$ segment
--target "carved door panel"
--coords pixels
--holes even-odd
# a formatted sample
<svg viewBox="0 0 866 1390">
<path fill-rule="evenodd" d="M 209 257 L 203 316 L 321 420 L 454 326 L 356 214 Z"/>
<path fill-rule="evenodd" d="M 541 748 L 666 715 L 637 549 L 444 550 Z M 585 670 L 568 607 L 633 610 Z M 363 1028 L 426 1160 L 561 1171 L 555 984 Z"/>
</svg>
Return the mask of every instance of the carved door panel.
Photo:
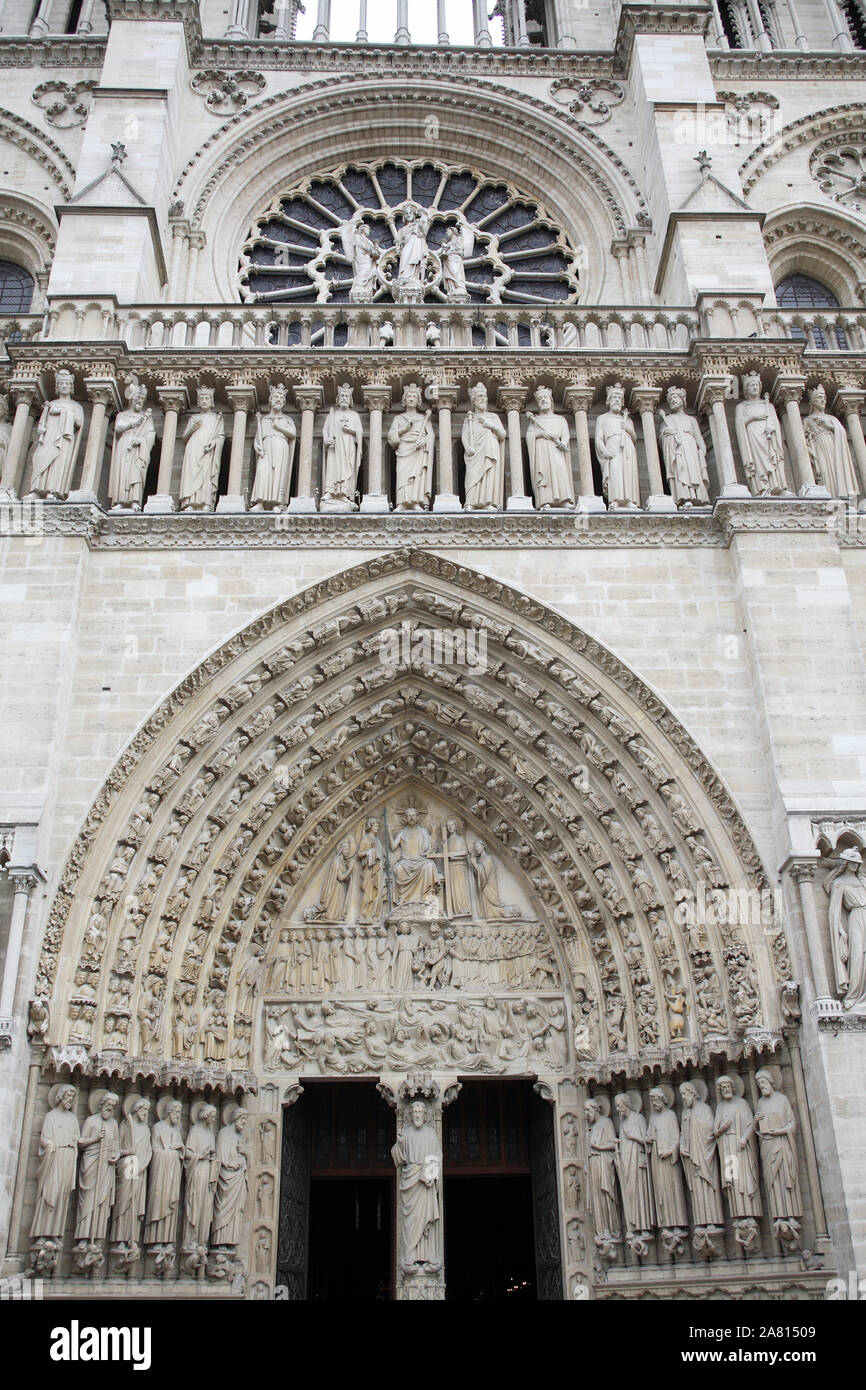
<svg viewBox="0 0 866 1390">
<path fill-rule="evenodd" d="M 307 1296 L 311 1129 L 310 1124 L 310 1107 L 301 1100 L 284 1109 L 279 1202 L 279 1222 L 277 1283 L 286 1287 L 288 1300 L 305 1300 Z"/>
<path fill-rule="evenodd" d="M 539 1301 L 554 1301 L 563 1299 L 558 1182 L 558 1170 L 554 1129 L 554 1106 L 534 1094 L 530 1101 L 530 1145 L 535 1244 L 537 1297 Z"/>
</svg>

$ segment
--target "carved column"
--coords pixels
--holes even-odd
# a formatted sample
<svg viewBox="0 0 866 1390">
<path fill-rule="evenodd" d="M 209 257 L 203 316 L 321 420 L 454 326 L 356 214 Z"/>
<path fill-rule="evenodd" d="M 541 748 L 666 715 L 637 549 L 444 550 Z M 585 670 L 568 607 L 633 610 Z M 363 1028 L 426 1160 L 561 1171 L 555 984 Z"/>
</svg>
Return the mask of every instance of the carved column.
<svg viewBox="0 0 866 1390">
<path fill-rule="evenodd" d="M 8 873 L 13 887 L 13 900 L 0 997 L 0 1048 L 11 1046 L 13 1012 L 27 910 L 30 894 L 42 877 L 34 867 L 26 869 L 10 869 Z"/>
<path fill-rule="evenodd" d="M 368 42 L 367 19 L 367 0 L 359 0 L 359 15 L 358 28 L 355 37 L 357 42 Z"/>
<path fill-rule="evenodd" d="M 307 513 L 316 511 L 316 507 L 312 484 L 313 437 L 316 410 L 321 407 L 323 400 L 323 387 L 312 382 L 294 387 L 295 398 L 301 410 L 301 429 L 300 434 L 296 493 L 291 499 L 288 511 Z"/>
<path fill-rule="evenodd" d="M 93 28 L 92 17 L 95 0 L 84 0 L 80 12 L 76 32 L 79 34 L 90 34 Z"/>
<path fill-rule="evenodd" d="M 764 25 L 763 18 L 757 0 L 745 0 L 752 28 L 757 40 L 757 47 L 764 52 L 772 52 L 772 43 Z"/>
<path fill-rule="evenodd" d="M 833 409 L 844 416 L 856 465 L 860 488 L 861 497 L 866 499 L 866 445 L 861 418 L 865 398 L 862 392 L 848 388 L 838 390 L 833 401 Z"/>
<path fill-rule="evenodd" d="M 386 513 L 389 509 L 388 498 L 383 486 L 383 412 L 391 405 L 392 391 L 390 386 L 375 383 L 363 387 L 362 392 L 369 414 L 369 432 L 367 490 L 361 501 L 359 510 L 363 513 Z"/>
<path fill-rule="evenodd" d="M 243 471 L 248 413 L 255 408 L 256 400 L 255 386 L 248 382 L 235 383 L 226 387 L 226 395 L 234 410 L 229 471 L 226 495 L 220 498 L 217 505 L 217 512 L 246 512 L 246 501 L 243 491 Z"/>
<path fill-rule="evenodd" d="M 526 495 L 525 489 L 521 431 L 521 413 L 527 397 L 526 387 L 509 385 L 499 387 L 498 398 L 499 406 L 507 412 L 509 477 L 506 510 L 523 512 L 534 511 L 534 504 L 532 498 Z"/>
<path fill-rule="evenodd" d="M 512 8 L 514 23 L 516 44 L 520 47 L 530 47 L 530 42 L 527 30 L 525 0 L 512 0 Z"/>
<path fill-rule="evenodd" d="M 834 36 L 832 42 L 833 48 L 841 52 L 852 52 L 854 46 L 850 36 L 846 21 L 835 0 L 825 0 L 825 5 L 828 17 Z"/>
<path fill-rule="evenodd" d="M 604 500 L 595 493 L 592 466 L 588 413 L 594 394 L 594 389 L 586 385 L 572 385 L 565 388 L 564 399 L 566 407 L 573 411 L 577 446 L 578 470 L 578 495 L 577 510 L 584 512 L 605 511 Z"/>
<path fill-rule="evenodd" d="M 157 386 L 156 391 L 164 410 L 164 418 L 156 494 L 147 500 L 143 509 L 145 513 L 170 512 L 176 510 L 172 490 L 174 458 L 179 413 L 188 407 L 188 394 L 185 387 L 173 385 Z"/>
<path fill-rule="evenodd" d="M 647 467 L 649 487 L 646 510 L 656 512 L 676 512 L 675 500 L 665 493 L 661 469 L 655 418 L 655 409 L 661 398 L 661 389 L 653 387 L 638 387 L 633 389 L 630 403 L 631 409 L 640 412 Z"/>
<path fill-rule="evenodd" d="M 328 41 L 330 34 L 331 0 L 318 0 L 317 17 L 317 23 L 312 36 L 314 42 L 324 42 Z"/>
<path fill-rule="evenodd" d="M 170 259 L 168 298 L 169 302 L 179 302 L 181 298 L 181 283 L 185 284 L 185 271 L 188 253 L 188 240 L 190 233 L 190 223 L 184 218 L 170 218 L 169 222 L 172 237 Z"/>
<path fill-rule="evenodd" d="M 40 0 L 39 6 L 36 14 L 31 24 L 29 31 L 30 36 L 40 36 L 48 33 L 50 28 L 49 19 L 52 0 Z"/>
<path fill-rule="evenodd" d="M 796 861 L 790 865 L 791 876 L 797 884 L 804 922 L 811 979 L 805 981 L 815 1000 L 834 999 L 827 973 L 821 927 L 818 916 L 814 884 L 816 865 L 814 861 Z"/>
<path fill-rule="evenodd" d="M 39 383 L 31 382 L 16 385 L 13 380 L 9 392 L 15 403 L 15 411 L 0 488 L 0 492 L 7 500 L 17 498 L 21 490 L 22 477 L 26 460 L 26 448 L 31 422 L 30 418 L 33 407 L 41 405 L 44 396 Z"/>
<path fill-rule="evenodd" d="M 747 486 L 738 482 L 728 426 L 725 404 L 729 389 L 730 377 L 703 377 L 700 383 L 696 404 L 697 412 L 708 414 L 719 480 L 721 497 L 747 497 L 751 495 Z"/>
<path fill-rule="evenodd" d="M 190 231 L 188 238 L 188 252 L 185 291 L 185 302 L 194 303 L 196 299 L 196 277 L 199 254 L 206 244 L 206 236 L 203 230 L 198 229 Z"/>
<path fill-rule="evenodd" d="M 432 508 L 434 512 L 453 512 L 462 510 L 462 505 L 456 491 L 453 458 L 452 413 L 459 400 L 460 388 L 456 385 L 437 384 L 429 391 L 429 398 L 438 409 L 438 436 L 439 448 L 438 487 Z"/>
<path fill-rule="evenodd" d="M 538 1160 L 543 1155 L 533 1142 L 533 1188 L 535 1209 L 537 1263 L 539 1279 L 537 1297 L 547 1302 L 563 1297 L 582 1302 L 590 1297 L 594 1248 L 588 1219 L 586 1169 L 586 1132 L 583 1107 L 587 1088 L 557 1077 L 539 1077 L 532 1088 L 541 1100 L 552 1107 L 553 1140 L 550 1178 Z M 560 1268 L 555 1267 L 555 1245 L 559 1246 Z M 546 1229 L 540 1251 L 538 1237 L 544 1224 Z M 547 1213 L 543 1213 L 542 1203 L 548 1205 Z M 543 1249 L 546 1259 L 538 1259 Z"/>
<path fill-rule="evenodd" d="M 777 406 L 784 404 L 786 423 L 786 434 L 792 461 L 796 490 L 800 496 L 829 497 L 827 489 L 816 484 L 806 441 L 799 404 L 805 385 L 805 378 L 780 374 L 776 379 L 771 395 L 773 403 Z"/>
<path fill-rule="evenodd" d="M 249 6 L 250 0 L 234 0 L 231 20 L 225 32 L 225 38 L 249 38 Z"/>
<path fill-rule="evenodd" d="M 109 410 L 118 411 L 120 407 L 120 397 L 116 381 L 112 378 L 85 378 L 85 384 L 92 407 L 91 417 L 79 488 L 69 493 L 69 502 L 97 503 L 100 480 L 100 467 L 103 458 L 107 417 Z"/>
<path fill-rule="evenodd" d="M 446 0 L 437 0 L 437 24 L 438 36 L 437 41 L 439 44 L 446 45 L 450 43 L 450 39 L 447 27 L 446 6 Z"/>
<path fill-rule="evenodd" d="M 397 0 L 397 27 L 394 39 L 394 43 L 400 45 L 406 45 L 411 43 L 411 35 L 408 26 L 408 0 Z"/>
<path fill-rule="evenodd" d="M 492 46 L 492 37 L 490 33 L 488 22 L 487 0 L 472 0 L 473 6 L 473 21 L 474 41 L 475 45 L 485 47 Z"/>
</svg>

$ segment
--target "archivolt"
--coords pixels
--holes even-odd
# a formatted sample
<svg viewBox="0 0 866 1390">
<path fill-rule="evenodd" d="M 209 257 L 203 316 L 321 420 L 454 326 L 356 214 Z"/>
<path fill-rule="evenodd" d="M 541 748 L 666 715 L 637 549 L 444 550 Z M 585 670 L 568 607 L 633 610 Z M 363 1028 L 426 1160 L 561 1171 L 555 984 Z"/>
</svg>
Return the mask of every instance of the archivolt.
<svg viewBox="0 0 866 1390">
<path fill-rule="evenodd" d="M 297 883 L 336 846 L 347 825 L 408 783 L 427 783 L 461 807 L 468 824 L 497 842 L 527 879 L 558 939 L 560 961 L 578 1021 L 587 1020 L 577 1070 L 596 1076 L 741 1052 L 771 1043 L 780 1021 L 778 986 L 791 976 L 783 929 L 722 914 L 714 926 L 677 909 L 709 891 L 759 894 L 767 885 L 752 842 L 725 790 L 682 726 L 636 675 L 574 625 L 525 595 L 434 555 L 403 550 L 338 574 L 262 615 L 206 659 L 151 716 L 116 764 L 71 853 L 49 918 L 37 989 L 51 1004 L 50 1044 L 79 1047 L 99 1069 L 141 1067 L 140 1027 L 160 1056 L 208 1068 L 206 1044 L 177 1042 L 192 1014 L 223 1014 L 231 1037 L 228 1066 L 242 1072 L 251 1062 L 253 1019 L 238 1007 L 237 983 L 252 946 L 265 947 Z M 472 671 L 419 660 L 397 667 L 380 661 L 382 632 L 403 623 L 470 629 L 487 637 L 487 670 Z"/>
</svg>

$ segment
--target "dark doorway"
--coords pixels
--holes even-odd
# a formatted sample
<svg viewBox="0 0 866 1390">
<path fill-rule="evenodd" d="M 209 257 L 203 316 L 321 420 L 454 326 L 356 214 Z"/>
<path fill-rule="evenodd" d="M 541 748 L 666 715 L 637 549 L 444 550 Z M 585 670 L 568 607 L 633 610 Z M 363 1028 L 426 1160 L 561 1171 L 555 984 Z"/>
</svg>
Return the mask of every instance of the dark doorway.
<svg viewBox="0 0 866 1390">
<path fill-rule="evenodd" d="M 309 1272 L 308 1295 L 310 1300 L 359 1301 L 385 1300 L 392 1297 L 393 1185 L 389 1179 L 312 1179 L 310 1189 L 309 1232 Z"/>
<path fill-rule="evenodd" d="M 531 1176 L 527 1174 L 518 1176 L 498 1176 L 444 1177 L 447 1296 L 448 1301 L 530 1301 L 536 1299 L 534 1231 Z"/>
</svg>

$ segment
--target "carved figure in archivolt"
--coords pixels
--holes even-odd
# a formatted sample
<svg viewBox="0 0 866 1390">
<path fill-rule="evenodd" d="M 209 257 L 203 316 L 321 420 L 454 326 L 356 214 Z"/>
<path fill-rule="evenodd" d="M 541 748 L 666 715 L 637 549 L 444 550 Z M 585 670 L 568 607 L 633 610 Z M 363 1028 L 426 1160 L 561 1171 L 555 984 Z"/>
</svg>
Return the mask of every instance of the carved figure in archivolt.
<svg viewBox="0 0 866 1390">
<path fill-rule="evenodd" d="M 77 1098 L 76 1087 L 60 1083 L 49 1090 L 49 1110 L 42 1124 L 39 1143 L 39 1163 L 37 1174 L 36 1204 L 30 1232 L 31 1238 L 42 1243 L 46 1240 L 61 1241 L 65 1230 L 69 1199 L 75 1187 L 80 1127 L 74 1111 Z"/>
<path fill-rule="evenodd" d="M 825 880 L 825 889 L 830 895 L 829 914 L 832 950 L 837 990 L 846 1009 L 866 1009 L 866 880 L 864 876 L 860 851 L 854 848 L 845 848 L 839 855 L 840 865 L 832 870 Z"/>
<path fill-rule="evenodd" d="M 242 1140 L 249 1114 L 239 1105 L 230 1101 L 223 1109 L 223 1124 L 217 1137 L 215 1154 L 218 1170 L 214 1200 L 212 1242 L 214 1246 L 236 1248 L 240 1240 L 248 1192 L 247 1171 L 247 1154 Z"/>
<path fill-rule="evenodd" d="M 747 1250 L 753 1247 L 759 1237 L 755 1219 L 762 1213 L 759 1184 L 757 1146 L 754 1117 L 747 1101 L 743 1098 L 744 1086 L 742 1078 L 737 1074 L 719 1076 L 716 1085 L 718 1100 L 714 1120 L 714 1133 L 717 1140 L 721 1169 L 722 1187 L 727 1199 L 729 1211 L 734 1223 L 736 1240 Z"/>
<path fill-rule="evenodd" d="M 671 386 L 666 392 L 667 411 L 660 409 L 661 424 L 660 437 L 667 478 L 675 501 L 678 507 L 709 504 L 708 486 L 707 451 L 698 421 L 685 411 L 686 393 L 681 387 Z"/>
<path fill-rule="evenodd" d="M 647 1253 L 640 1246 L 644 1245 L 655 1224 L 655 1215 L 648 1156 L 647 1124 L 640 1110 L 640 1095 L 636 1091 L 615 1096 L 615 1105 L 619 1120 L 618 1148 L 616 1165 L 622 1194 L 627 1238 L 637 1253 Z"/>
<path fill-rule="evenodd" d="M 742 398 L 735 409 L 735 427 L 740 454 L 749 488 L 754 495 L 780 494 L 788 491 L 785 469 L 785 457 L 781 426 L 776 411 L 767 394 L 761 395 L 761 380 L 758 372 L 750 372 L 742 377 Z"/>
<path fill-rule="evenodd" d="M 625 406 L 625 391 L 620 383 L 607 388 L 606 395 L 607 411 L 598 416 L 595 431 L 596 453 L 602 470 L 603 490 L 609 507 L 640 507 L 640 499 L 636 433 L 633 421 Z"/>
<path fill-rule="evenodd" d="M 82 1128 L 78 1143 L 81 1154 L 78 1181 L 78 1203 L 75 1233 L 75 1240 L 85 1246 L 103 1241 L 107 1233 L 109 1217 L 115 1194 L 116 1168 L 120 1153 L 118 1122 L 115 1117 L 120 1101 L 117 1095 L 109 1091 L 97 1089 L 90 1094 L 88 1105 L 90 1113 Z"/>
<path fill-rule="evenodd" d="M 351 384 L 338 385 L 336 404 L 331 407 L 323 427 L 323 502 L 353 510 L 357 507 L 355 496 L 362 456 L 363 427 L 360 415 L 353 407 L 353 394 Z"/>
<path fill-rule="evenodd" d="M 686 1233 L 688 1221 L 680 1162 L 680 1128 L 673 1108 L 674 1092 L 665 1084 L 652 1088 L 649 1093 L 650 1114 L 647 1126 L 647 1144 L 650 1160 L 652 1187 L 659 1226 L 662 1228 L 664 1241 L 669 1253 L 678 1252 L 682 1247 L 682 1239 Z"/>
<path fill-rule="evenodd" d="M 251 510 L 260 511 L 283 507 L 289 498 L 297 435 L 295 423 L 286 411 L 287 387 L 278 382 L 269 389 L 269 410 L 257 412 L 253 450 L 256 461 L 256 469 L 250 499 Z"/>
<path fill-rule="evenodd" d="M 181 1129 L 182 1107 L 180 1101 L 170 1096 L 162 1096 L 157 1103 L 157 1120 L 152 1131 L 152 1155 L 149 1174 L 144 1232 L 144 1242 L 149 1246 L 173 1247 L 176 1238 L 184 1149 L 184 1141 Z"/>
<path fill-rule="evenodd" d="M 180 509 L 193 510 L 213 510 L 216 499 L 225 431 L 223 412 L 215 408 L 215 391 L 208 387 L 200 387 L 197 392 L 197 410 L 192 413 L 183 433 L 186 444 L 183 459 L 180 492 Z"/>
<path fill-rule="evenodd" d="M 109 479 L 109 498 L 114 508 L 141 510 L 145 481 L 156 436 L 156 431 L 151 409 L 146 408 L 147 387 L 132 379 L 125 392 L 128 407 L 116 416 Z"/>
<path fill-rule="evenodd" d="M 847 434 L 842 422 L 826 411 L 827 395 L 824 387 L 820 384 L 808 392 L 809 410 L 803 422 L 805 436 L 817 483 L 823 485 L 833 497 L 845 498 L 857 495 L 859 490 Z"/>
<path fill-rule="evenodd" d="M 497 510 L 502 508 L 504 496 L 504 465 L 506 430 L 498 416 L 489 410 L 487 389 L 481 382 L 470 389 L 470 408 L 466 415 L 462 429 L 465 471 L 465 510 Z"/>
<path fill-rule="evenodd" d="M 700 1077 L 681 1083 L 679 1088 L 683 1106 L 680 1137 L 680 1148 L 686 1180 L 690 1192 L 694 1223 L 698 1227 L 722 1229 L 722 1201 L 716 1147 L 713 1112 L 707 1102 L 707 1085 Z"/>
<path fill-rule="evenodd" d="M 799 1246 L 799 1222 L 802 1215 L 802 1202 L 799 1184 L 799 1164 L 796 1145 L 796 1118 L 787 1097 L 781 1092 L 781 1074 L 778 1067 L 772 1066 L 757 1070 L 755 1080 L 761 1095 L 754 1113 L 770 1217 L 773 1221 L 776 1235 L 790 1251 Z"/>
<path fill-rule="evenodd" d="M 404 824 L 394 831 L 389 829 L 389 837 L 392 860 L 391 868 L 394 906 L 400 906 L 411 903 L 423 903 L 429 895 L 436 893 L 439 880 L 433 856 L 432 840 L 429 830 L 421 822 L 421 812 L 411 804 L 403 810 L 402 817 Z"/>
<path fill-rule="evenodd" d="M 394 419 L 387 438 L 396 455 L 396 511 L 422 510 L 429 508 L 433 486 L 433 465 L 435 438 L 429 409 L 421 414 L 422 394 L 420 386 L 411 382 L 404 390 L 402 403 L 403 411 Z"/>
<path fill-rule="evenodd" d="M 408 1108 L 408 1123 L 403 1126 L 391 1151 L 391 1155 L 399 1175 L 400 1209 L 400 1268 L 404 1274 L 427 1274 L 437 1272 L 442 1267 L 441 1236 L 441 1203 L 442 1149 L 426 1103 L 415 1099 Z"/>
<path fill-rule="evenodd" d="M 145 1208 L 148 1169 L 152 1159 L 152 1137 L 149 1123 L 150 1101 L 146 1098 L 134 1093 L 125 1097 L 122 1106 L 124 1119 L 120 1126 L 120 1155 L 116 1170 L 117 1180 L 111 1231 L 112 1246 L 130 1254 L 136 1254 Z"/>
<path fill-rule="evenodd" d="M 74 377 L 67 369 L 56 372 L 56 397 L 44 405 L 37 425 L 36 439 L 31 456 L 31 472 L 30 495 L 35 497 L 62 499 L 69 495 L 81 440 L 84 415 L 82 406 L 73 400 Z"/>
<path fill-rule="evenodd" d="M 535 393 L 537 412 L 527 411 L 528 423 L 526 438 L 535 503 L 540 510 L 574 505 L 574 489 L 572 476 L 569 427 L 566 420 L 553 411 L 553 394 L 548 387 L 540 386 Z"/>
<path fill-rule="evenodd" d="M 184 1151 L 184 1168 L 186 1180 L 184 1211 L 183 1246 L 188 1273 L 203 1267 L 213 1214 L 214 1197 L 219 1169 L 216 1153 L 214 1129 L 217 1116 L 216 1107 L 202 1100 L 196 1100 L 190 1110 L 191 1125 Z"/>
<path fill-rule="evenodd" d="M 621 1241 L 621 1221 L 617 1192 L 616 1171 L 617 1138 L 610 1112 L 610 1105 L 607 1096 L 596 1096 L 586 1100 L 584 1108 L 588 1124 L 588 1175 L 591 1212 L 594 1220 L 596 1245 L 610 1257 L 617 1243 Z"/>
<path fill-rule="evenodd" d="M 378 921 L 382 914 L 386 898 L 385 855 L 383 843 L 380 837 L 381 821 L 376 817 L 371 817 L 367 822 L 358 844 L 357 855 L 360 867 L 360 903 L 359 918 L 362 923 Z"/>
</svg>

